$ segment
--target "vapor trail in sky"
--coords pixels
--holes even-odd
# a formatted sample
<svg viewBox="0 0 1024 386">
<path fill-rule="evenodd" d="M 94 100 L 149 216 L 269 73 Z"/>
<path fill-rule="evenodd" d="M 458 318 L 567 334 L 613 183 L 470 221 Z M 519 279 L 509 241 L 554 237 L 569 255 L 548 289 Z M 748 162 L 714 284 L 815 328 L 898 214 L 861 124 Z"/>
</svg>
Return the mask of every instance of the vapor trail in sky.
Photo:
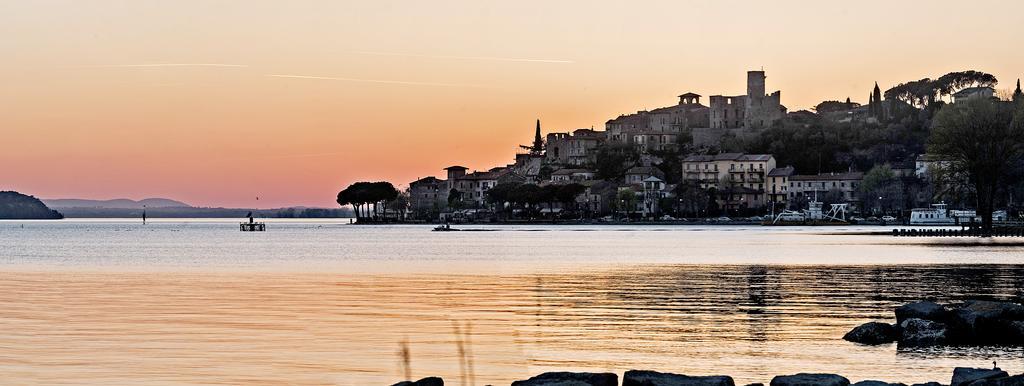
<svg viewBox="0 0 1024 386">
<path fill-rule="evenodd" d="M 205 63 L 204 63 L 148 63 L 144 64 L 113 64 L 95 65 L 73 66 L 76 68 L 134 68 L 157 67 L 237 67 L 249 67 L 248 65 L 238 64 Z"/>
<path fill-rule="evenodd" d="M 366 79 L 355 78 L 335 77 L 300 75 L 278 74 L 267 74 L 268 77 L 306 79 L 325 80 L 355 82 L 373 83 L 388 84 L 407 85 L 428 86 L 453 87 L 484 87 L 480 85 L 466 84 L 444 83 L 423 82 L 390 80 Z"/>
<path fill-rule="evenodd" d="M 565 64 L 576 63 L 570 60 L 554 59 L 513 58 L 501 57 L 473 56 L 460 56 L 438 55 L 411 54 L 387 52 L 367 51 L 353 51 L 350 53 L 365 55 L 388 56 L 418 57 L 423 58 L 450 59 L 472 60 L 491 61 L 521 62 L 540 63 Z"/>
</svg>

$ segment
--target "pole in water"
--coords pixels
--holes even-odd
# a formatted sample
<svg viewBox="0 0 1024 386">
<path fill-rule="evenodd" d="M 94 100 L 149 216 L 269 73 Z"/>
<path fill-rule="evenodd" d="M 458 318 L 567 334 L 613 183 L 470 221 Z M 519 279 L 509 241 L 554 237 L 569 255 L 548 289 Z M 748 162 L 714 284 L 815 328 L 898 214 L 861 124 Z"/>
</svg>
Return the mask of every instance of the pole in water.
<svg viewBox="0 0 1024 386">
<path fill-rule="evenodd" d="M 143 211 L 142 216 L 143 225 L 145 225 L 147 220 L 145 206 Z"/>
</svg>

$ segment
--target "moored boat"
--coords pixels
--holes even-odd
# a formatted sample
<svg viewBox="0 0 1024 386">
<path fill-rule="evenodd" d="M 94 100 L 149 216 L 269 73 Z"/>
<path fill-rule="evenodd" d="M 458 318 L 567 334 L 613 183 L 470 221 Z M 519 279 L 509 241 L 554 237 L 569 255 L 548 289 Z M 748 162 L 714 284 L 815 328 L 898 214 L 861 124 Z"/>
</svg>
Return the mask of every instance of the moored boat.
<svg viewBox="0 0 1024 386">
<path fill-rule="evenodd" d="M 968 216 L 973 219 L 974 215 L 973 210 L 968 213 L 958 213 L 968 211 L 956 211 L 956 217 L 951 217 L 949 212 L 945 203 L 932 204 L 930 208 L 918 208 L 912 209 L 909 222 L 910 225 L 953 225 L 957 223 L 957 220 L 961 215 Z"/>
</svg>

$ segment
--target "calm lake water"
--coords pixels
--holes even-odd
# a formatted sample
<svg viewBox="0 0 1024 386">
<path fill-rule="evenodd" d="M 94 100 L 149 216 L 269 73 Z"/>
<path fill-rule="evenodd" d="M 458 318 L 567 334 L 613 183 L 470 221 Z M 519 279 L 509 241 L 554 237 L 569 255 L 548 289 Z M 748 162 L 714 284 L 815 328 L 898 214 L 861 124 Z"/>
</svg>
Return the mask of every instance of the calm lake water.
<svg viewBox="0 0 1024 386">
<path fill-rule="evenodd" d="M 954 366 L 990 366 L 993 360 L 1012 373 L 1024 372 L 1024 351 L 1016 347 L 908 349 L 890 345 L 867 347 L 842 341 L 844 332 L 869 320 L 891 320 L 894 306 L 923 297 L 947 302 L 976 297 L 1018 299 L 1024 296 L 1024 247 L 1002 238 L 979 246 L 952 239 L 917 239 L 851 234 L 880 228 L 787 228 L 688 226 L 474 226 L 482 232 L 430 232 L 430 226 L 350 226 L 341 221 L 271 221 L 266 233 L 239 233 L 236 221 L 157 221 L 144 226 L 135 221 L 64 220 L 56 222 L 0 221 L 0 384 L 274 384 L 388 385 L 404 377 L 400 349 L 405 341 L 413 377 L 440 375 L 453 385 L 507 384 L 548 370 L 613 371 L 641 368 L 698 375 L 727 373 L 740 383 L 768 382 L 774 374 L 835 371 L 856 381 L 870 378 L 904 382 L 948 381 Z"/>
</svg>

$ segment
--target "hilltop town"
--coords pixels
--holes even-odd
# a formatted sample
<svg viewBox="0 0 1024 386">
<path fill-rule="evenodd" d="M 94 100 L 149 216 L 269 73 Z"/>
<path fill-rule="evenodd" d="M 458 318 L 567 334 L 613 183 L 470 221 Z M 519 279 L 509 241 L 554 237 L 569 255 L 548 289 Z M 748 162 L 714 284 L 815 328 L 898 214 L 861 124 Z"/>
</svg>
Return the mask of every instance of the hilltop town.
<svg viewBox="0 0 1024 386">
<path fill-rule="evenodd" d="M 926 148 L 932 117 L 941 106 L 979 99 L 1024 100 L 1019 81 L 1013 93 L 997 94 L 995 76 L 969 70 L 899 84 L 883 92 L 877 84 L 867 92 L 868 104 L 835 100 L 821 102 L 813 110 L 789 111 L 783 103 L 781 90 L 767 93 L 765 71 L 748 71 L 746 95 L 711 95 L 706 106 L 695 92 L 682 93 L 675 105 L 623 114 L 608 120 L 603 131 L 587 128 L 543 133 L 540 119 L 535 125 L 533 142 L 522 147 L 509 164 L 475 172 L 457 164 L 446 168 L 442 177 L 424 177 L 411 182 L 391 208 L 401 208 L 401 217 L 429 221 L 476 221 L 550 219 L 665 219 L 727 216 L 756 219 L 785 209 L 804 210 L 810 201 L 847 204 L 852 212 L 864 216 L 900 216 L 912 208 L 942 202 L 959 207 L 972 207 L 973 199 L 965 180 L 944 170 L 948 160 L 927 153 Z"/>
</svg>

